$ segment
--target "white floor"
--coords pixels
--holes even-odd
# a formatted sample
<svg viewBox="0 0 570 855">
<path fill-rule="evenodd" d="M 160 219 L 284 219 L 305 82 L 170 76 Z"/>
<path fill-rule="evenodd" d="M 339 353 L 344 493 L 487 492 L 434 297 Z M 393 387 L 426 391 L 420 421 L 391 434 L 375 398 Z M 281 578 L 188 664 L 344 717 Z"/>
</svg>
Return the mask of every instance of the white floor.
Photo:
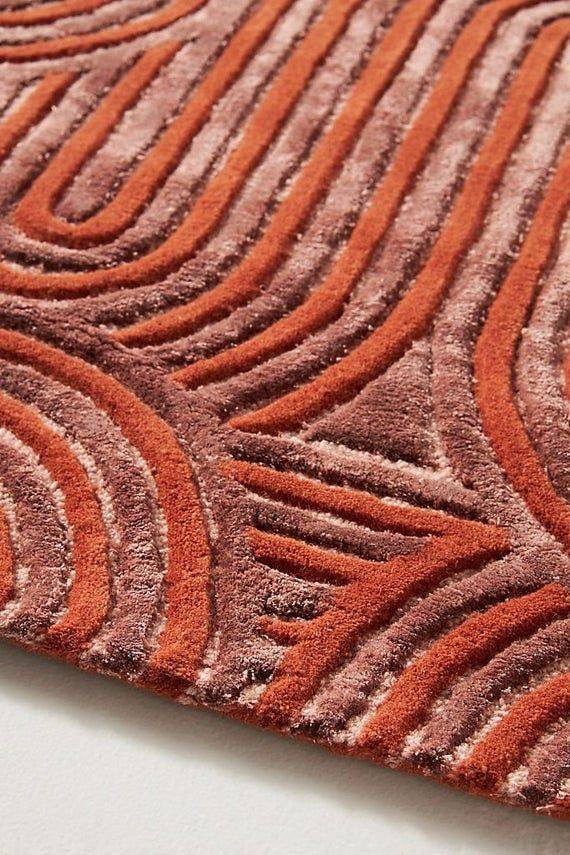
<svg viewBox="0 0 570 855">
<path fill-rule="evenodd" d="M 293 742 L 225 719 L 217 714 L 184 708 L 106 678 L 85 674 L 65 665 L 0 644 L 0 851 L 5 855 L 183 855 L 263 855 L 410 854 L 535 853 L 557 855 L 570 851 L 570 825 L 497 806 L 422 780 L 330 754 L 319 748 Z"/>
</svg>

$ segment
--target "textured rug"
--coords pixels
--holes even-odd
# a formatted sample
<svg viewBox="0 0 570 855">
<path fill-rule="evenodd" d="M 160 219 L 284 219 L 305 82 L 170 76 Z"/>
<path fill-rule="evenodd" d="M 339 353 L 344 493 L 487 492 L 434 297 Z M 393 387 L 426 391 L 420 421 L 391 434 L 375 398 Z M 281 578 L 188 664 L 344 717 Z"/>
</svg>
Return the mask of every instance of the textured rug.
<svg viewBox="0 0 570 855">
<path fill-rule="evenodd" d="M 570 242 L 564 229 L 570 191 L 570 152 L 564 147 L 570 113 L 570 0 L 101 0 L 3 1 L 0 11 L 0 360 L 0 625 L 3 638 L 193 703 L 544 813 L 570 814 L 570 356 Z"/>
</svg>

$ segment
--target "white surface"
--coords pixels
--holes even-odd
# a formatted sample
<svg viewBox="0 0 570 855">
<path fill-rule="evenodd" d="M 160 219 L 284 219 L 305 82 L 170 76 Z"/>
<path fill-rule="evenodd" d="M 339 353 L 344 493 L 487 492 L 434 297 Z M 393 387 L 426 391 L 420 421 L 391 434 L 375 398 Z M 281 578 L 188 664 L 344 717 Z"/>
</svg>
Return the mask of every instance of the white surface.
<svg viewBox="0 0 570 855">
<path fill-rule="evenodd" d="M 326 855 L 357 853 L 442 855 L 480 853 L 561 855 L 570 851 L 570 824 L 487 803 L 428 781 L 379 768 L 370 763 L 330 755 L 321 748 L 298 743 L 233 722 L 213 713 L 186 708 L 99 676 L 82 673 L 70 667 L 0 643 L 0 723 L 1 745 L 0 851 L 5 855 L 187 855 Z"/>
</svg>

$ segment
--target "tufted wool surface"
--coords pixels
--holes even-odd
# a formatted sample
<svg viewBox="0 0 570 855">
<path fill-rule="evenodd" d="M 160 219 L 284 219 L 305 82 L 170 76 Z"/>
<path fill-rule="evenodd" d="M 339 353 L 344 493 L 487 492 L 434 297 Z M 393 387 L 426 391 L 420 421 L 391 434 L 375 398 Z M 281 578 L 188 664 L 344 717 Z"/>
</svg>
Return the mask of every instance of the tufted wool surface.
<svg viewBox="0 0 570 855">
<path fill-rule="evenodd" d="M 6 639 L 198 705 L 544 813 L 570 815 L 570 243 L 565 223 L 570 193 L 570 0 L 1 0 L 0 22 L 0 633 Z"/>
</svg>

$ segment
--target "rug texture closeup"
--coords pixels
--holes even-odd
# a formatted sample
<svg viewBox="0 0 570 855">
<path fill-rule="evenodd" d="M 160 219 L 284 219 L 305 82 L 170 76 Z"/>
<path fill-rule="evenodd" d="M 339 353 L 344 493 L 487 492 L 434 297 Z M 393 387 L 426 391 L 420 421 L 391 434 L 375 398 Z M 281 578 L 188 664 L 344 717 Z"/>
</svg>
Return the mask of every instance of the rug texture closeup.
<svg viewBox="0 0 570 855">
<path fill-rule="evenodd" d="M 570 816 L 570 242 L 565 222 L 570 194 L 570 0 L 46 0 L 1 0 L 0 28 L 0 632 L 16 643 L 251 722 L 547 814 Z"/>
</svg>

